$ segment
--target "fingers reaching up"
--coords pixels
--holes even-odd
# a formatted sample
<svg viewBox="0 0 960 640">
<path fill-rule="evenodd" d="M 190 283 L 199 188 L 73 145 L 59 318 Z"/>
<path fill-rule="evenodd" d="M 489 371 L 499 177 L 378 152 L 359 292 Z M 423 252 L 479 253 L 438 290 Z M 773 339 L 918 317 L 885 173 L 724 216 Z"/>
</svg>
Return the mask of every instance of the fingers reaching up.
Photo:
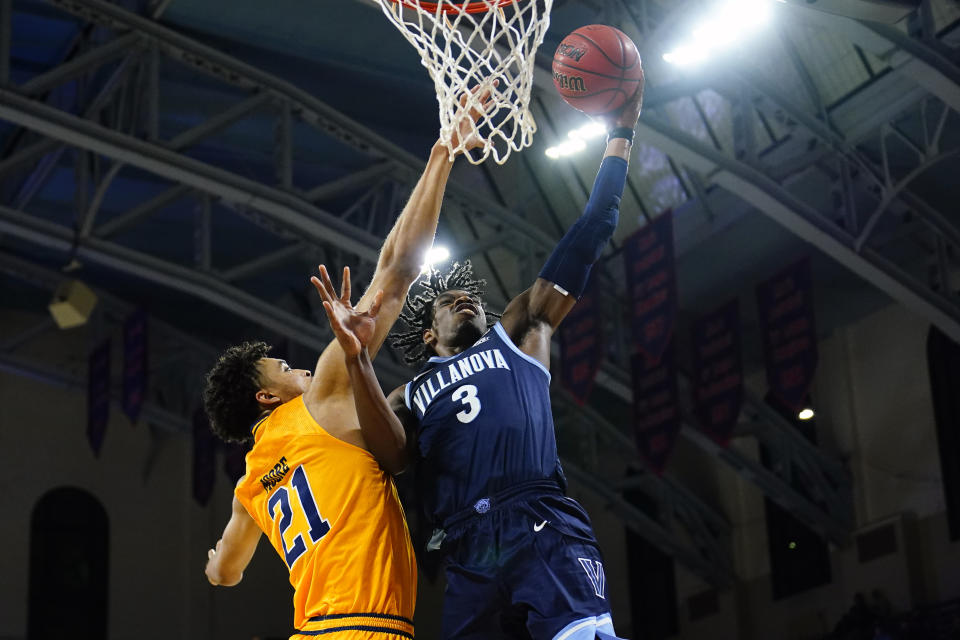
<svg viewBox="0 0 960 640">
<path fill-rule="evenodd" d="M 376 320 L 383 299 L 383 290 L 378 291 L 368 311 L 357 311 L 350 302 L 351 292 L 350 267 L 344 267 L 339 296 L 325 266 L 320 264 L 319 269 L 320 277 L 312 276 L 311 281 L 321 297 L 324 308 L 334 334 L 347 356 L 356 356 L 367 347 L 375 332 Z"/>
</svg>

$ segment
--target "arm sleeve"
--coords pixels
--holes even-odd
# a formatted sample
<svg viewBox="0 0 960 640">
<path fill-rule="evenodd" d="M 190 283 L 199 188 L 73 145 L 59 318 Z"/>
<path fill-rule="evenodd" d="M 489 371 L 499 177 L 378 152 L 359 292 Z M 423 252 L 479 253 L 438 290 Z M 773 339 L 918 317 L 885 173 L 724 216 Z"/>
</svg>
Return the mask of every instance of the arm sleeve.
<svg viewBox="0 0 960 640">
<path fill-rule="evenodd" d="M 584 212 L 562 238 L 541 271 L 539 277 L 551 282 L 578 299 L 582 295 L 593 264 L 599 257 L 617 227 L 620 203 L 626 180 L 628 163 L 622 157 L 608 156 L 602 162 Z"/>
</svg>

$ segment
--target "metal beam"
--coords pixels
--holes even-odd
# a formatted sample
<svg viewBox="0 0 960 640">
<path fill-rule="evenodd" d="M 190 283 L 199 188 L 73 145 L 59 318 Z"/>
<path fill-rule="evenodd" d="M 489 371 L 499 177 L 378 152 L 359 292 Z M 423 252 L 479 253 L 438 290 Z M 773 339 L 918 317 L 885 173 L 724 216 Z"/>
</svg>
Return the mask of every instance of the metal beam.
<svg viewBox="0 0 960 640">
<path fill-rule="evenodd" d="M 296 86 L 177 33 L 161 25 L 102 0 L 49 0 L 55 5 L 85 20 L 91 20 L 113 29 L 132 30 L 161 45 L 163 52 L 204 73 L 247 89 L 267 91 L 282 101 L 289 102 L 292 111 L 316 129 L 370 155 L 392 159 L 406 170 L 406 181 L 414 183 L 424 169 L 424 161 L 322 102 Z M 526 236 L 542 251 L 550 252 L 557 240 L 536 226 L 525 221 L 504 207 L 477 196 L 470 187 L 461 185 L 452 180 L 447 187 L 447 203 L 463 210 L 465 216 L 492 217 L 515 228 L 517 232 Z"/>
<path fill-rule="evenodd" d="M 256 210 L 317 242 L 332 243 L 371 262 L 377 262 L 380 239 L 341 220 L 335 216 L 291 195 L 163 148 L 117 132 L 26 98 L 12 91 L 0 89 L 0 117 L 53 138 L 118 160 L 180 183 Z"/>
<path fill-rule="evenodd" d="M 956 110 L 960 112 L 960 70 L 947 57 L 920 40 L 913 38 L 899 30 L 896 26 L 872 22 L 860 21 L 842 16 L 830 15 L 805 7 L 777 3 L 775 10 L 782 12 L 786 20 L 799 19 L 842 34 L 856 44 L 888 62 L 896 72 L 912 80 Z"/>
<path fill-rule="evenodd" d="M 34 78 L 20 85 L 18 89 L 22 94 L 33 97 L 44 93 L 73 78 L 96 69 L 107 62 L 124 56 L 131 57 L 139 56 L 139 51 L 131 51 L 140 40 L 140 34 L 131 32 L 116 38 L 87 52 L 57 66 L 51 70 Z"/>
<path fill-rule="evenodd" d="M 16 335 L 6 337 L 0 347 L 0 351 L 9 353 L 13 351 L 34 339 L 44 334 L 56 326 L 51 316 L 46 319 L 33 325 Z"/>
<path fill-rule="evenodd" d="M 46 138 L 21 149 L 0 162 L 0 178 L 26 164 L 32 163 L 49 153 L 57 149 L 61 145 L 55 140 Z"/>
<path fill-rule="evenodd" d="M 255 275 L 298 256 L 308 255 L 309 251 L 308 247 L 300 243 L 296 243 L 255 259 L 246 261 L 230 269 L 221 271 L 220 276 L 227 281 L 234 282 Z"/>
<path fill-rule="evenodd" d="M 104 223 L 95 229 L 93 235 L 102 238 L 109 238 L 139 221 L 143 218 L 179 199 L 189 193 L 191 189 L 184 185 L 178 185 L 168 189 L 154 197 Z"/>
<path fill-rule="evenodd" d="M 295 341 L 319 352 L 326 348 L 333 335 L 321 324 L 311 322 L 283 310 L 215 277 L 95 238 L 80 239 L 78 245 L 72 230 L 0 205 L 0 232 L 52 249 L 73 254 L 80 260 L 123 271 L 157 284 L 185 293 L 255 323 L 280 335 L 288 335 Z M 396 385 L 409 378 L 409 370 L 382 357 L 376 365 Z"/>
<path fill-rule="evenodd" d="M 55 169 L 66 147 L 61 145 L 50 154 L 44 157 L 36 168 L 23 182 L 19 191 L 13 200 L 13 207 L 23 209 L 36 193 L 41 189 L 50 173 Z M 127 56 L 110 75 L 100 88 L 97 94 L 84 109 L 83 118 L 89 118 L 97 115 L 100 111 L 113 97 L 118 88 L 122 87 L 133 61 L 133 56 Z"/>
<path fill-rule="evenodd" d="M 855 237 L 824 220 L 819 214 L 760 171 L 720 153 L 686 133 L 675 130 L 664 123 L 645 117 L 638 126 L 638 133 L 645 140 L 704 174 L 711 174 L 713 181 L 752 205 L 800 237 L 814 245 L 897 301 L 921 315 L 956 340 L 960 341 L 960 308 L 944 297 L 929 290 L 874 251 L 866 247 L 860 255 L 854 251 Z"/>
<path fill-rule="evenodd" d="M 214 134 L 231 125 L 246 116 L 269 100 L 269 95 L 265 93 L 257 93 L 245 99 L 221 113 L 208 119 L 202 123 L 177 135 L 164 145 L 173 150 L 182 150 L 209 136 Z"/>
<path fill-rule="evenodd" d="M 391 161 L 383 161 L 366 168 L 318 185 L 309 190 L 304 194 L 304 198 L 311 202 L 332 198 L 343 194 L 375 183 L 395 170 L 395 164 Z"/>
</svg>

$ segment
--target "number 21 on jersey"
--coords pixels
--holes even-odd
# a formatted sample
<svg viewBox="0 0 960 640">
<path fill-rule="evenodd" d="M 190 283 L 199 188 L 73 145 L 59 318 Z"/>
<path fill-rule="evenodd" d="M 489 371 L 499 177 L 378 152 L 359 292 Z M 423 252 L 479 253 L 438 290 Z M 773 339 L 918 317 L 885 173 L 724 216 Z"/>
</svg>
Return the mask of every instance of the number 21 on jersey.
<svg viewBox="0 0 960 640">
<path fill-rule="evenodd" d="M 290 492 L 286 486 L 280 486 L 267 503 L 268 511 L 274 521 L 279 516 L 279 530 L 286 563 L 290 569 L 308 548 L 301 530 L 292 536 L 288 536 L 288 531 L 293 523 L 293 510 L 290 499 Z M 296 492 L 301 512 L 305 517 L 309 528 L 307 532 L 312 546 L 321 540 L 330 530 L 329 522 L 322 518 L 317 508 L 307 476 L 302 466 L 298 466 L 292 475 L 290 484 Z"/>
</svg>

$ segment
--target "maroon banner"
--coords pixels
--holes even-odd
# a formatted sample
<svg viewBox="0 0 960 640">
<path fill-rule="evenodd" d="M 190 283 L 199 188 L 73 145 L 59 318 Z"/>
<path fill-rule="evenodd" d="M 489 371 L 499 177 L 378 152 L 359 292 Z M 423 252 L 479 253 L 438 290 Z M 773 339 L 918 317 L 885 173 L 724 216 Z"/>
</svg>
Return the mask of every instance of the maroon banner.
<svg viewBox="0 0 960 640">
<path fill-rule="evenodd" d="M 218 441 L 211 429 L 205 411 L 199 407 L 193 414 L 193 440 L 192 489 L 193 497 L 200 506 L 206 506 L 212 495 L 215 482 L 216 450 Z"/>
<path fill-rule="evenodd" d="M 656 363 L 667 348 L 673 333 L 677 308 L 677 298 L 674 257 L 672 212 L 667 211 L 625 240 L 623 249 L 628 297 L 631 303 L 629 315 L 635 349 Z"/>
<path fill-rule="evenodd" d="M 109 418 L 110 400 L 110 343 L 109 338 L 91 352 L 88 361 L 88 392 L 87 396 L 88 406 L 87 439 L 95 455 L 98 456 L 104 439 Z"/>
<path fill-rule="evenodd" d="M 642 354 L 635 354 L 632 359 L 634 394 L 634 417 L 635 435 L 641 456 L 656 474 L 662 474 L 676 442 L 681 426 L 676 376 L 674 347 L 672 340 L 656 363 Z"/>
<path fill-rule="evenodd" d="M 246 471 L 245 457 L 250 448 L 247 443 L 224 443 L 224 470 L 233 487 Z"/>
<path fill-rule="evenodd" d="M 695 323 L 692 333 L 692 343 L 694 354 L 694 378 L 692 387 L 694 407 L 700 429 L 722 446 L 727 447 L 739 417 L 743 399 L 743 381 L 740 332 L 739 301 L 735 298 Z"/>
<path fill-rule="evenodd" d="M 756 292 L 768 383 L 771 393 L 788 407 L 796 411 L 802 409 L 806 401 L 817 363 L 818 357 L 812 290 L 812 283 L 809 260 L 803 259 L 785 269 L 773 278 L 759 285 Z"/>
<path fill-rule="evenodd" d="M 124 347 L 124 361 L 122 403 L 123 410 L 130 420 L 135 423 L 140 413 L 146 396 L 147 380 L 147 315 L 143 310 L 138 310 L 129 316 L 124 323 L 123 333 Z"/>
<path fill-rule="evenodd" d="M 568 314 L 560 328 L 561 364 L 561 383 L 571 394 L 580 406 L 585 403 L 593 387 L 594 381 L 603 357 L 602 318 L 596 289 L 588 285 L 587 291 Z"/>
</svg>

